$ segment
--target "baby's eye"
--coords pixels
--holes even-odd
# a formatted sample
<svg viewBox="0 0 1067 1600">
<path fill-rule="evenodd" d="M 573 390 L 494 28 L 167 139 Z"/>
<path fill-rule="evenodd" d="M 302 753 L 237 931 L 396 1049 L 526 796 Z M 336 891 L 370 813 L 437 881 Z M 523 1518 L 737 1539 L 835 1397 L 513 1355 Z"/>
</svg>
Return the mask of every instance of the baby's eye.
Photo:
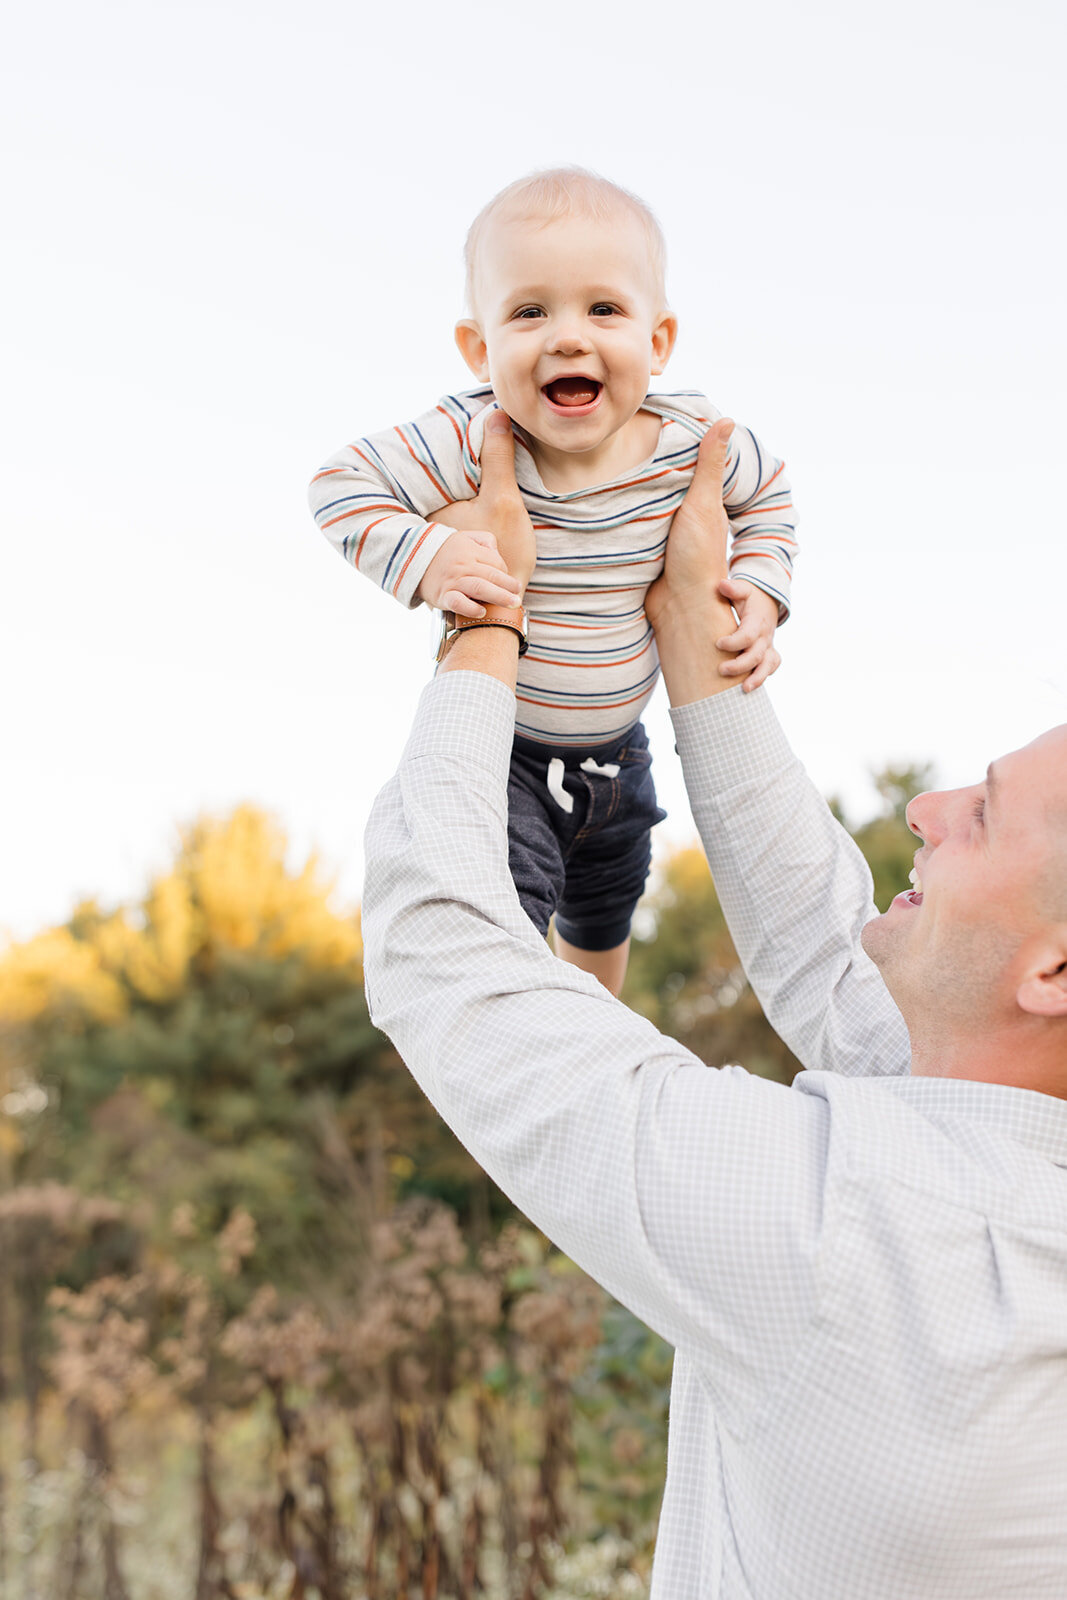
<svg viewBox="0 0 1067 1600">
<path fill-rule="evenodd" d="M 544 313 L 540 307 L 534 306 L 521 307 L 514 315 L 517 319 L 533 319 L 542 317 Z"/>
<path fill-rule="evenodd" d="M 591 307 L 590 315 L 601 317 L 614 315 L 618 314 L 618 308 L 611 304 L 606 302 L 598 302 Z"/>
</svg>

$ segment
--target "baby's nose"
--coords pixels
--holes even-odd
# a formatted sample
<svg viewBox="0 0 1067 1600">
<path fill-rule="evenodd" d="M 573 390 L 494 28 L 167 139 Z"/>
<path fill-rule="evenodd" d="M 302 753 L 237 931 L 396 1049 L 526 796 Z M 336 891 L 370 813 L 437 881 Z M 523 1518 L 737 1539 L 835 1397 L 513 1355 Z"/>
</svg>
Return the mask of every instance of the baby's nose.
<svg viewBox="0 0 1067 1600">
<path fill-rule="evenodd" d="M 552 327 L 551 348 L 562 353 L 574 353 L 591 348 L 584 325 L 577 321 L 559 321 Z"/>
</svg>

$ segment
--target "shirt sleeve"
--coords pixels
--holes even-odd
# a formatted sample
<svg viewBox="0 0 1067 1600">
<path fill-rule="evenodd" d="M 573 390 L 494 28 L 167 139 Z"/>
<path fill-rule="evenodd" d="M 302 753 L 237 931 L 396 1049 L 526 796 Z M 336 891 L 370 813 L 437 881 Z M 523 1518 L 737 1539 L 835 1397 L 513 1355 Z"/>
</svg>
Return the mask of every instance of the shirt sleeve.
<svg viewBox="0 0 1067 1600">
<path fill-rule="evenodd" d="M 859 1076 L 901 1074 L 909 1071 L 910 1049 L 904 1021 L 860 942 L 861 928 L 877 914 L 870 871 L 856 844 L 836 820 L 789 747 L 764 688 L 747 695 L 739 686 L 705 701 L 671 710 L 693 814 L 714 876 L 717 892 L 742 964 L 770 1022 L 806 1067 Z"/>
<path fill-rule="evenodd" d="M 508 870 L 506 777 L 514 723 L 514 696 L 486 675 L 456 671 L 439 677 L 426 691 L 399 771 L 378 799 L 368 827 L 363 922 L 368 999 L 374 1022 L 392 1038 L 413 1075 L 459 1138 L 511 1199 L 573 1259 L 672 1343 L 687 1350 L 731 1409 L 755 1405 L 782 1370 L 814 1313 L 821 1259 L 830 1120 L 826 1102 L 729 1068 L 714 1071 L 609 995 L 593 978 L 557 960 L 522 911 Z"/>
<path fill-rule="evenodd" d="M 792 570 L 797 548 L 796 523 L 791 490 L 783 462 L 772 455 L 750 429 L 737 424 L 732 435 L 725 473 L 723 498 L 732 531 L 730 562 L 731 577 L 750 581 L 779 602 L 780 621 L 789 615 Z"/>
<path fill-rule="evenodd" d="M 432 512 L 455 501 L 473 498 L 478 483 L 464 457 L 462 424 L 469 419 L 461 397 L 446 397 L 439 406 L 416 420 L 354 442 L 329 459 L 308 487 L 310 507 L 320 529 L 348 562 L 408 608 L 418 604 L 417 589 L 429 563 L 454 529 L 432 519 Z"/>
</svg>

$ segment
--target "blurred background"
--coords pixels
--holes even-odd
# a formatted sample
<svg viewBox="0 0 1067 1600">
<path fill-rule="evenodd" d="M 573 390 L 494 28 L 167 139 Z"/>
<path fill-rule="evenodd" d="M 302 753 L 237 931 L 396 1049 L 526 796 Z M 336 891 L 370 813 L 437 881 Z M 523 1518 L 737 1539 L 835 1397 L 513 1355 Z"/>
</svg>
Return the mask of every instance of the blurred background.
<svg viewBox="0 0 1067 1600">
<path fill-rule="evenodd" d="M 341 443 L 415 414 L 469 381 L 453 346 L 466 224 L 495 189 L 535 166 L 580 162 L 636 190 L 662 219 L 680 339 L 662 388 L 700 388 L 788 460 L 803 548 L 774 698 L 799 750 L 870 856 L 883 904 L 911 865 L 901 808 L 918 786 L 974 781 L 990 757 L 1067 718 L 1063 515 L 1056 490 L 1064 419 L 1063 10 L 1049 3 L 896 6 L 681 5 L 654 18 L 638 6 L 374 10 L 331 3 L 56 4 L 14 17 L 1 64 L 3 419 L 5 774 L 0 886 L 0 1595 L 5 1600 L 254 1600 L 285 1597 L 645 1594 L 662 1474 L 670 1351 L 579 1275 L 489 1185 L 411 1086 L 362 1002 L 358 909 L 364 818 L 395 763 L 429 663 L 430 628 L 349 572 L 316 531 L 304 503 L 307 479 Z M 714 1064 L 731 1059 L 786 1081 L 795 1068 L 747 991 L 698 856 L 661 697 L 647 717 L 668 822 L 658 829 L 656 878 L 641 916 L 627 999 Z"/>
</svg>

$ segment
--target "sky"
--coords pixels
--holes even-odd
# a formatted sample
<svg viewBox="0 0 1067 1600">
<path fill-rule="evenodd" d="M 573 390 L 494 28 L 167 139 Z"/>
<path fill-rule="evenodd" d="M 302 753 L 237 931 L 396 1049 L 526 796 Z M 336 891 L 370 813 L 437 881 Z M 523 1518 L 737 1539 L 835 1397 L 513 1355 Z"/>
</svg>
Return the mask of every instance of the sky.
<svg viewBox="0 0 1067 1600">
<path fill-rule="evenodd" d="M 588 5 L 361 6 L 326 0 L 55 2 L 13 15 L 0 68 L 3 372 L 0 467 L 3 563 L 4 827 L 0 835 L 0 931 L 24 939 L 92 895 L 107 906 L 138 897 L 173 854 L 182 824 L 248 799 L 274 812 L 300 858 L 314 848 L 335 880 L 339 908 L 358 903 L 366 813 L 394 767 L 430 662 L 430 627 L 345 567 L 310 521 L 305 484 L 324 459 L 349 440 L 411 417 L 470 382 L 451 337 L 462 308 L 462 239 L 473 214 L 503 184 L 537 166 L 577 163 L 602 172 L 644 196 L 663 222 L 680 341 L 658 389 L 701 389 L 788 461 L 803 544 L 773 699 L 814 780 L 859 819 L 877 808 L 869 773 L 889 762 L 933 761 L 942 784 L 974 782 L 990 758 L 1067 719 L 1065 511 L 1056 491 L 1065 434 L 1065 8 L 1051 0 L 858 6 L 847 0 Z M 669 848 L 692 834 L 661 688 L 647 716 Z"/>
</svg>

